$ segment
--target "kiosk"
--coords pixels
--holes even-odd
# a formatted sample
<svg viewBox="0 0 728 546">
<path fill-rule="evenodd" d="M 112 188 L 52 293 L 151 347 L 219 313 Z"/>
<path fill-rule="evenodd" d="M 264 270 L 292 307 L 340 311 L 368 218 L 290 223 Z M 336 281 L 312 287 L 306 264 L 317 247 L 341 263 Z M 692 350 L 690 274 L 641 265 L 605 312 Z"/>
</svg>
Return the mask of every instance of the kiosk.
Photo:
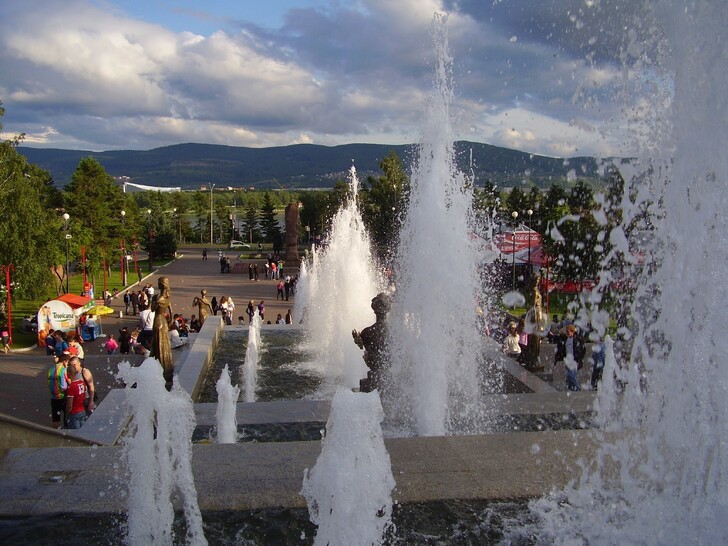
<svg viewBox="0 0 728 546">
<path fill-rule="evenodd" d="M 38 334 L 38 342 L 39 346 L 45 346 L 45 340 L 50 330 L 59 330 L 66 332 L 77 329 L 80 323 L 80 317 L 89 310 L 94 307 L 94 300 L 84 296 L 79 296 L 72 294 L 64 294 L 58 298 L 51 300 L 42 305 L 37 314 Z M 83 339 L 87 339 L 82 330 L 81 333 Z M 95 336 L 88 338 L 95 339 Z"/>
</svg>

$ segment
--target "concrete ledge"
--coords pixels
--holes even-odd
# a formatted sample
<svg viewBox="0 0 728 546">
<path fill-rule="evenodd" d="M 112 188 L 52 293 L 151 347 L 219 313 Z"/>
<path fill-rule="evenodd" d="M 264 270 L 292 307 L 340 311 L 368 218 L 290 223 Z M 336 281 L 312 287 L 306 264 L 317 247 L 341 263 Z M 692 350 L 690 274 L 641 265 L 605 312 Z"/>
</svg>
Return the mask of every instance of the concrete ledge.
<svg viewBox="0 0 728 546">
<path fill-rule="evenodd" d="M 0 414 L 0 459 L 4 456 L 8 450 L 15 448 L 48 448 L 98 445 L 98 442 L 78 436 L 67 430 L 62 430 L 46 427 L 5 414 Z"/>
<path fill-rule="evenodd" d="M 556 431 L 473 436 L 433 437 L 386 439 L 385 443 L 391 459 L 393 475 L 397 483 L 393 498 L 399 502 L 416 502 L 440 499 L 503 499 L 530 498 L 546 494 L 554 487 L 563 487 L 580 472 L 579 460 L 593 460 L 598 443 L 593 433 L 586 431 Z M 104 513 L 125 511 L 126 480 L 117 469 L 123 452 L 117 447 L 93 448 L 11 449 L 0 466 L 0 479 L 4 485 L 0 505 L 0 517 L 31 516 L 66 513 L 69 499 L 74 499 L 74 513 Z M 273 507 L 305 507 L 305 500 L 300 495 L 304 469 L 313 467 L 322 447 L 319 441 L 280 443 L 258 443 L 193 446 L 193 471 L 200 507 L 203 511 L 218 510 L 242 510 Z"/>
<path fill-rule="evenodd" d="M 186 355 L 185 359 L 175 368 L 176 380 L 185 391 L 189 393 L 193 401 L 197 400 L 213 356 L 214 350 L 217 345 L 224 326 L 222 318 L 217 316 L 208 316 L 203 326 Z"/>
</svg>

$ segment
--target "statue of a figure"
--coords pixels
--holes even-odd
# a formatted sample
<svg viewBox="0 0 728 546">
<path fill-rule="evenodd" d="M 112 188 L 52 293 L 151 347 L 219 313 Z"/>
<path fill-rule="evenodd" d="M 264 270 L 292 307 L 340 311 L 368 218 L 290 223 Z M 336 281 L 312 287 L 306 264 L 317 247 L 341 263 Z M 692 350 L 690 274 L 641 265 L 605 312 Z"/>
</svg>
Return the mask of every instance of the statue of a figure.
<svg viewBox="0 0 728 546">
<path fill-rule="evenodd" d="M 534 279 L 533 292 L 533 306 L 528 312 L 526 318 L 526 322 L 528 329 L 528 338 L 527 353 L 525 357 L 526 366 L 530 369 L 535 370 L 540 370 L 544 367 L 539 365 L 540 349 L 541 340 L 547 333 L 547 317 L 544 313 L 542 307 L 542 297 L 539 288 L 540 275 L 536 275 Z"/>
<path fill-rule="evenodd" d="M 170 292 L 169 279 L 166 277 L 159 277 L 158 282 L 159 294 L 155 296 L 151 305 L 151 309 L 155 314 L 153 325 L 153 334 L 151 356 L 157 359 L 162 367 L 167 389 L 171 390 L 173 379 L 173 374 L 174 368 L 169 333 L 169 329 L 173 322 L 170 298 Z"/>
<path fill-rule="evenodd" d="M 201 327 L 204 324 L 206 317 L 213 312 L 211 305 L 208 301 L 206 297 L 206 289 L 201 289 L 201 297 L 195 297 L 193 301 L 193 306 L 197 306 L 198 310 L 198 316 Z"/>
<path fill-rule="evenodd" d="M 384 293 L 380 293 L 372 299 L 371 305 L 376 317 L 375 323 L 359 332 L 353 330 L 352 335 L 355 342 L 359 347 L 365 349 L 363 357 L 369 370 L 366 378 L 360 381 L 360 392 L 370 392 L 381 387 L 383 369 L 387 366 L 388 362 L 386 317 L 390 308 L 390 297 Z"/>
</svg>

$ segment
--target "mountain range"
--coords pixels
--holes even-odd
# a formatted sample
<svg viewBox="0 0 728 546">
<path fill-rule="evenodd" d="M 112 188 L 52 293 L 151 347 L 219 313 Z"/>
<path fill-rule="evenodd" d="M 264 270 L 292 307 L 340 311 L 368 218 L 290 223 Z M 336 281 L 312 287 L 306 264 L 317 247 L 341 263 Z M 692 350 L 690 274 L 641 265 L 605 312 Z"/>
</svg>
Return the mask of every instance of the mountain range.
<svg viewBox="0 0 728 546">
<path fill-rule="evenodd" d="M 330 147 L 308 144 L 263 148 L 236 147 L 221 145 L 188 143 L 161 147 L 145 151 L 127 150 L 96 152 L 76 150 L 19 147 L 18 151 L 31 162 L 50 172 L 57 187 L 68 185 L 80 159 L 93 156 L 109 174 L 120 180 L 151 186 L 193 189 L 212 183 L 219 187 L 267 189 L 331 188 L 339 180 L 344 180 L 353 161 L 360 179 L 382 174 L 378 164 L 393 150 L 401 158 L 408 174 L 412 163 L 417 157 L 417 148 L 412 145 L 350 144 Z M 481 143 L 459 141 L 455 143 L 456 166 L 463 172 L 474 177 L 477 186 L 489 180 L 500 186 L 514 186 L 527 180 L 541 187 L 569 178 L 599 179 L 598 161 L 588 156 L 563 159 L 546 157 Z"/>
</svg>

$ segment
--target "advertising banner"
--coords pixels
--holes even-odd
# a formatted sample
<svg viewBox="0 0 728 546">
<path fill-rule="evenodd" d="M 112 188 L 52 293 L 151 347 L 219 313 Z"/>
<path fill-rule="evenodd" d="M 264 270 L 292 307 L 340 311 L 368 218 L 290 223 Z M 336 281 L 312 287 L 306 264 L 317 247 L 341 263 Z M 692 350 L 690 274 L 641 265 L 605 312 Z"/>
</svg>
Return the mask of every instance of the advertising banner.
<svg viewBox="0 0 728 546">
<path fill-rule="evenodd" d="M 50 329 L 56 330 L 60 330 L 65 332 L 76 329 L 76 316 L 73 310 L 69 304 L 58 300 L 50 300 L 43 305 L 38 312 L 37 318 L 38 320 L 38 333 L 40 339 L 42 331 L 44 339 Z"/>
</svg>

